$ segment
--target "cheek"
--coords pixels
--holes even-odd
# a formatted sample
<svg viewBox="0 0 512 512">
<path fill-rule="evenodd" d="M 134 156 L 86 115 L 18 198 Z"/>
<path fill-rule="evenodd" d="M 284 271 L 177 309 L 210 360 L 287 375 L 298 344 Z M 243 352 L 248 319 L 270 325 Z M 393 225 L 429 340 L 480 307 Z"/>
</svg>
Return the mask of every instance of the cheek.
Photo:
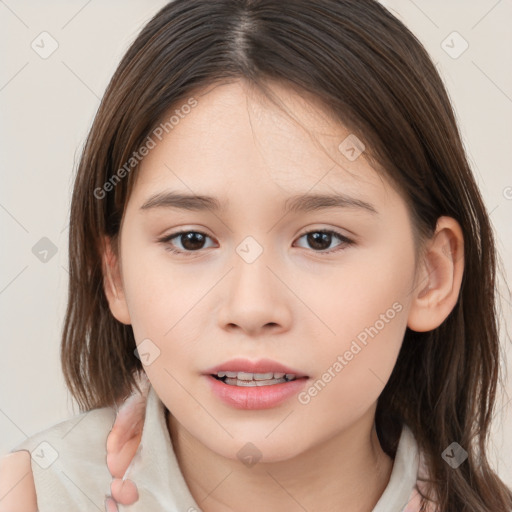
<svg viewBox="0 0 512 512">
<path fill-rule="evenodd" d="M 123 270 L 128 277 L 125 282 L 126 295 L 135 339 L 144 369 L 152 385 L 170 410 L 180 410 L 190 397 L 183 390 L 191 388 L 189 371 L 194 367 L 194 351 L 197 347 L 199 325 L 193 318 L 199 308 L 193 308 L 199 299 L 201 290 L 194 291 L 194 279 L 180 271 L 181 267 L 167 263 L 165 255 L 155 255 L 152 249 L 145 251 L 140 250 L 124 260 Z"/>
<path fill-rule="evenodd" d="M 318 386 L 323 397 L 317 401 L 328 404 L 330 400 L 341 401 L 348 407 L 367 407 L 377 399 L 392 371 L 400 350 L 407 323 L 407 315 L 411 301 L 410 291 L 414 276 L 414 252 L 410 240 L 404 240 L 399 243 L 384 243 L 367 250 L 357 250 L 347 256 L 337 270 L 331 274 L 328 287 L 324 279 L 310 296 L 312 307 L 323 313 L 321 317 L 330 331 L 323 335 L 321 344 L 317 344 L 315 368 L 321 381 Z"/>
<path fill-rule="evenodd" d="M 315 374 L 310 384 L 298 398 L 305 414 L 313 418 L 323 418 L 322 428 L 326 437 L 341 429 L 347 427 L 364 415 L 375 403 L 385 386 L 394 368 L 401 346 L 407 323 L 407 307 L 399 293 L 385 287 L 377 289 L 373 288 L 366 294 L 353 294 L 351 300 L 343 299 L 343 307 L 338 310 L 338 315 L 330 319 L 337 335 L 318 344 L 316 351 L 311 354 L 315 359 Z"/>
<path fill-rule="evenodd" d="M 153 350 L 159 353 L 159 357 L 145 370 L 149 373 L 162 372 L 166 369 L 171 372 L 183 372 L 183 368 L 192 367 L 193 352 L 197 349 L 197 342 L 201 337 L 201 300 L 212 285 L 210 277 L 198 276 L 191 266 L 171 264 L 164 250 L 157 250 L 151 248 L 135 250 L 123 260 L 123 272 L 126 277 L 125 282 L 126 297 L 134 334 L 137 345 L 148 339 L 157 346 Z"/>
<path fill-rule="evenodd" d="M 187 278 L 186 271 L 182 271 L 182 267 L 171 264 L 167 255 L 163 249 L 151 246 L 141 247 L 134 243 L 132 252 L 127 250 L 123 258 L 123 272 L 127 303 L 136 339 L 140 340 L 138 334 L 143 337 L 147 337 L 151 334 L 157 337 L 161 337 L 183 316 L 185 307 L 190 301 L 193 295 L 192 287 L 194 282 Z M 125 247 L 130 245 L 128 240 Z"/>
</svg>

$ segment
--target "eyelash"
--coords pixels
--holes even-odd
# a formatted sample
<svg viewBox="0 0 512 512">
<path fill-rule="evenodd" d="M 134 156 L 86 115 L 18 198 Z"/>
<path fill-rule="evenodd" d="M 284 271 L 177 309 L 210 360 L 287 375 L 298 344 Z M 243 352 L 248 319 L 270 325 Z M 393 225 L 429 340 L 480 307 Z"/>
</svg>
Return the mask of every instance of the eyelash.
<svg viewBox="0 0 512 512">
<path fill-rule="evenodd" d="M 192 230 L 184 230 L 170 234 L 157 240 L 165 245 L 165 250 L 172 253 L 189 257 L 201 251 L 201 249 L 194 251 L 184 251 L 176 249 L 170 246 L 170 242 L 181 235 L 190 233 L 194 233 L 202 235 L 208 238 L 211 238 L 207 234 L 200 231 Z M 341 242 L 337 248 L 326 251 L 317 251 L 313 250 L 313 252 L 323 255 L 331 254 L 343 250 L 347 247 L 354 244 L 354 241 L 334 230 L 320 229 L 318 230 L 312 230 L 304 233 L 297 238 L 299 239 L 311 233 L 326 233 L 335 235 Z"/>
</svg>

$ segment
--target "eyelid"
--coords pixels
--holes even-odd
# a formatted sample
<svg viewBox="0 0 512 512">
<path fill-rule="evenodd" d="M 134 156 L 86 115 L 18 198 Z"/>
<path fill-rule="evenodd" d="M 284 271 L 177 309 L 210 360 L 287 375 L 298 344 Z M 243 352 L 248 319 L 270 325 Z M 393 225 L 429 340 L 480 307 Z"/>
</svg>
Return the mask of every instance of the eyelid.
<svg viewBox="0 0 512 512">
<path fill-rule="evenodd" d="M 313 254 L 323 255 L 327 255 L 341 251 L 345 248 L 356 243 L 354 239 L 345 235 L 337 229 L 331 228 L 309 228 L 294 239 L 297 240 L 311 233 L 328 233 L 332 234 L 340 240 L 340 244 L 333 249 L 320 251 L 310 250 Z M 166 250 L 172 253 L 185 256 L 189 256 L 200 255 L 205 249 L 199 249 L 196 251 L 184 251 L 180 249 L 169 248 L 169 242 L 183 234 L 194 233 L 202 235 L 213 240 L 213 237 L 202 231 L 195 229 L 186 228 L 176 232 L 173 232 L 158 239 L 157 241 L 167 246 Z"/>
</svg>

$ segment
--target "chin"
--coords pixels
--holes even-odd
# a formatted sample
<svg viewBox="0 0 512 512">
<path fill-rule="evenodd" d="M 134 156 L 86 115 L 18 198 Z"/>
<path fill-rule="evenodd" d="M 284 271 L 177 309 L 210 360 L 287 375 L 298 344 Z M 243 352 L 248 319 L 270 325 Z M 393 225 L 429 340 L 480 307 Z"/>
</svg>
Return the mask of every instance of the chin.
<svg viewBox="0 0 512 512">
<path fill-rule="evenodd" d="M 252 440 L 250 436 L 245 435 L 241 437 L 235 437 L 228 442 L 221 444 L 207 444 L 208 448 L 225 458 L 233 460 L 238 460 L 250 467 L 254 460 L 258 463 L 275 463 L 288 461 L 302 454 L 308 448 L 302 449 L 294 439 L 289 436 L 285 439 L 276 437 L 276 439 Z"/>
</svg>

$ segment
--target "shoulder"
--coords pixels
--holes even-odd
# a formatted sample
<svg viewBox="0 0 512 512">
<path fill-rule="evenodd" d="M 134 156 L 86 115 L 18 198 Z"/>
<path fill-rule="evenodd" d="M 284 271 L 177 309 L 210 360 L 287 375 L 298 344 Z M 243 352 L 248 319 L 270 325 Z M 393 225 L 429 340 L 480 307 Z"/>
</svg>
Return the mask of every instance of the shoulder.
<svg viewBox="0 0 512 512">
<path fill-rule="evenodd" d="M 0 512 L 37 512 L 37 504 L 35 487 L 31 465 L 31 460 L 29 452 L 23 450 L 6 455 L 0 459 Z"/>
<path fill-rule="evenodd" d="M 11 453 L 25 450 L 29 452 L 34 462 L 41 466 L 49 466 L 62 456 L 66 456 L 67 452 L 72 451 L 75 456 L 79 454 L 86 456 L 91 453 L 91 448 L 105 447 L 106 438 L 112 427 L 115 417 L 115 411 L 111 406 L 88 411 L 74 416 L 36 433 L 12 449 Z M 59 452 L 59 448 L 64 449 L 63 453 Z"/>
<path fill-rule="evenodd" d="M 8 479 L 12 486 L 16 483 L 13 469 L 18 475 L 20 482 L 16 487 L 19 491 L 12 495 L 8 504 L 4 505 L 2 499 L 0 511 L 43 512 L 57 509 L 61 510 L 82 504 L 87 511 L 91 501 L 100 507 L 105 494 L 109 494 L 111 478 L 106 462 L 106 441 L 115 420 L 115 410 L 109 406 L 82 413 L 54 425 L 31 436 L 11 450 L 4 460 L 1 481 L 4 481 L 3 473 L 9 474 Z M 21 494 L 34 499 L 29 503 L 25 501 L 22 508 L 15 503 Z M 36 501 L 39 508 L 30 508 Z"/>
</svg>

